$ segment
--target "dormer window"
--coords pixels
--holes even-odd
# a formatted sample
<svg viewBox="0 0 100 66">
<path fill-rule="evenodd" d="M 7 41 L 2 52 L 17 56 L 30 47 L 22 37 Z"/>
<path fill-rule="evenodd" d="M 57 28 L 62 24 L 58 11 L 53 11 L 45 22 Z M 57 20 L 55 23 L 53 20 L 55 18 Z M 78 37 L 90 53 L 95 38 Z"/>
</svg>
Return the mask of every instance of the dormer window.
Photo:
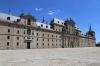
<svg viewBox="0 0 100 66">
<path fill-rule="evenodd" d="M 7 17 L 7 20 L 10 20 L 10 17 Z"/>
<path fill-rule="evenodd" d="M 17 19 L 17 22 L 21 21 L 19 20 L 21 19 Z"/>
<path fill-rule="evenodd" d="M 27 25 L 31 25 L 31 20 L 29 18 L 27 21 Z"/>
<path fill-rule="evenodd" d="M 45 27 L 48 28 L 48 26 Z"/>
<path fill-rule="evenodd" d="M 58 22 L 59 24 L 59 21 Z"/>
<path fill-rule="evenodd" d="M 62 22 L 62 24 L 63 24 L 63 23 Z"/>
<path fill-rule="evenodd" d="M 40 26 L 43 27 L 43 25 Z"/>
</svg>

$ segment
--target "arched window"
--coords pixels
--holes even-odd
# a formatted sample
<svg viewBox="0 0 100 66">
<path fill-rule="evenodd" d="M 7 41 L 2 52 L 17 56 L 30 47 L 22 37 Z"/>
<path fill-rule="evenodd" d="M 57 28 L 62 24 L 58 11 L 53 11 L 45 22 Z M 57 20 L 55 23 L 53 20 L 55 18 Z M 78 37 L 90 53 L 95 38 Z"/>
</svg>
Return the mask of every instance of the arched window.
<svg viewBox="0 0 100 66">
<path fill-rule="evenodd" d="M 27 21 L 27 25 L 31 25 L 31 20 L 29 18 Z"/>
<path fill-rule="evenodd" d="M 30 35 L 31 34 L 31 30 L 29 29 L 27 29 L 27 34 Z"/>
</svg>

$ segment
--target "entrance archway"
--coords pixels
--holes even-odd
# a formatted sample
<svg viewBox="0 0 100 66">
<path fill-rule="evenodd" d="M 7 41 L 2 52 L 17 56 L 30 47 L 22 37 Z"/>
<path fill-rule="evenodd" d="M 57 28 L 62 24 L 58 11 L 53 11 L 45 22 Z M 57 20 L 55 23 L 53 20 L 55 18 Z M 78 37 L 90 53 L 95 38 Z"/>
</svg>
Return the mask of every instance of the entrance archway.
<svg viewBox="0 0 100 66">
<path fill-rule="evenodd" d="M 27 42 L 27 49 L 30 49 L 30 42 Z"/>
<path fill-rule="evenodd" d="M 73 49 L 74 45 L 72 41 L 71 44 L 70 44 Z"/>
</svg>

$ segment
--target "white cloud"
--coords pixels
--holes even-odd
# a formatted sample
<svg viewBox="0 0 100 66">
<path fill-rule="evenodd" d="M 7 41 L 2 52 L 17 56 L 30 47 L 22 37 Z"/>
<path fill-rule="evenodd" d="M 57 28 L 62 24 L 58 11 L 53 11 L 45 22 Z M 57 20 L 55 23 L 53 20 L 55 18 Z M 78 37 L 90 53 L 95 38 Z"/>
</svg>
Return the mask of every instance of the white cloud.
<svg viewBox="0 0 100 66">
<path fill-rule="evenodd" d="M 35 8 L 36 11 L 40 11 L 44 9 L 42 8 Z"/>
<path fill-rule="evenodd" d="M 38 11 L 38 8 L 35 8 L 36 11 Z"/>
<path fill-rule="evenodd" d="M 52 12 L 54 11 L 50 11 L 48 12 Z"/>
<path fill-rule="evenodd" d="M 61 10 L 56 10 L 59 11 Z"/>
<path fill-rule="evenodd" d="M 43 10 L 43 8 L 38 9 L 41 10 Z"/>
<path fill-rule="evenodd" d="M 51 11 L 49 11 L 48 15 L 52 15 L 56 12 Z"/>
<path fill-rule="evenodd" d="M 52 15 L 55 13 L 50 13 L 50 12 L 47 14 Z"/>
</svg>

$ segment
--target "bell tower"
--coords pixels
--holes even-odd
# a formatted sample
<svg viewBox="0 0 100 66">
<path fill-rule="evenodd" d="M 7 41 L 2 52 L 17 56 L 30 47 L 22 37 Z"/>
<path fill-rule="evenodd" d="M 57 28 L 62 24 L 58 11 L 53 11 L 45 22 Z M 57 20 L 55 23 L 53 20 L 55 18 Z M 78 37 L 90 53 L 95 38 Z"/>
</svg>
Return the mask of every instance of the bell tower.
<svg viewBox="0 0 100 66">
<path fill-rule="evenodd" d="M 94 40 L 95 38 L 95 33 L 92 29 L 90 24 L 89 23 L 89 28 L 88 35 L 90 35 Z"/>
</svg>

